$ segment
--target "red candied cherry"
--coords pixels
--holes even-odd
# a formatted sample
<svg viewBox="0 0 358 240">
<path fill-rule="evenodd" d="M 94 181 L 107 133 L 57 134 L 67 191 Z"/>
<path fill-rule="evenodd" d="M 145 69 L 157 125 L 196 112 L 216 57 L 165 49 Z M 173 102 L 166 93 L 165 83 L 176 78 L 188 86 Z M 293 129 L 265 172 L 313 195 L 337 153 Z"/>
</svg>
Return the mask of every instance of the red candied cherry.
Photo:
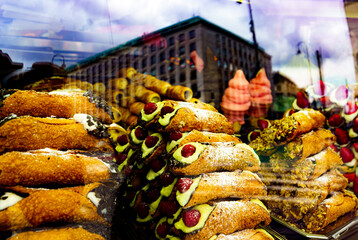
<svg viewBox="0 0 358 240">
<path fill-rule="evenodd" d="M 353 182 L 356 176 L 355 177 L 355 173 L 346 173 L 342 175 L 345 175 L 343 176 L 347 178 L 349 182 Z"/>
<path fill-rule="evenodd" d="M 143 202 L 139 203 L 139 204 L 136 209 L 136 211 L 139 217 L 143 219 L 148 216 L 149 212 L 149 205 L 147 203 Z"/>
<path fill-rule="evenodd" d="M 173 108 L 169 106 L 164 106 L 161 110 L 161 116 L 163 116 L 174 111 L 174 108 Z"/>
<path fill-rule="evenodd" d="M 188 191 L 188 190 L 192 184 L 193 182 L 193 180 L 189 178 L 180 178 L 177 183 L 177 187 L 180 193 L 184 193 L 184 192 Z"/>
<path fill-rule="evenodd" d="M 354 132 L 357 133 L 358 133 L 358 118 L 355 118 L 353 122 L 353 127 L 352 127 Z"/>
<path fill-rule="evenodd" d="M 169 232 L 170 228 L 169 224 L 166 222 L 161 222 L 163 223 L 159 224 L 156 230 L 157 234 L 160 238 L 165 238 Z"/>
<path fill-rule="evenodd" d="M 175 200 L 164 200 L 166 201 L 162 201 L 159 208 L 159 211 L 166 216 L 169 217 L 173 216 L 178 210 L 179 209 L 179 205 L 177 201 Z"/>
<path fill-rule="evenodd" d="M 318 95 L 325 95 L 326 91 L 326 88 L 325 83 L 321 80 L 320 80 L 314 84 L 314 92 Z"/>
<path fill-rule="evenodd" d="M 333 144 L 332 144 L 328 147 L 332 148 L 335 152 L 338 152 L 338 148 Z"/>
<path fill-rule="evenodd" d="M 196 149 L 195 146 L 191 145 L 192 144 L 188 144 L 184 146 L 181 151 L 182 156 L 186 158 L 192 156 L 195 152 Z"/>
<path fill-rule="evenodd" d="M 146 133 L 142 127 L 137 127 L 135 130 L 134 135 L 135 133 L 136 138 L 140 140 L 144 140 L 146 137 Z"/>
<path fill-rule="evenodd" d="M 356 195 L 358 195 L 358 177 L 355 177 L 353 181 L 353 190 Z"/>
<path fill-rule="evenodd" d="M 260 132 L 258 131 L 254 131 L 256 130 L 252 131 L 251 131 L 248 136 L 248 138 L 250 142 L 254 140 L 258 137 L 260 136 Z"/>
<path fill-rule="evenodd" d="M 151 168 L 154 172 L 158 172 L 160 170 L 165 166 L 165 162 L 163 160 L 159 159 L 155 159 L 151 161 L 150 164 Z"/>
<path fill-rule="evenodd" d="M 144 113 L 148 115 L 151 114 L 157 110 L 157 104 L 153 102 L 148 102 L 150 103 L 146 103 L 144 107 Z"/>
<path fill-rule="evenodd" d="M 261 131 L 270 126 L 270 122 L 268 120 L 264 119 L 258 119 L 257 124 L 259 128 Z"/>
<path fill-rule="evenodd" d="M 170 133 L 168 137 L 169 139 L 169 140 L 173 141 L 177 141 L 178 140 L 182 137 L 182 133 L 179 131 L 174 131 Z"/>
<path fill-rule="evenodd" d="M 358 152 L 358 142 L 355 142 L 353 145 L 354 150 L 357 152 Z"/>
<path fill-rule="evenodd" d="M 343 121 L 342 116 L 341 118 L 340 114 L 336 114 L 338 113 L 331 115 L 328 121 L 328 124 L 332 127 L 338 127 Z"/>
<path fill-rule="evenodd" d="M 160 139 L 156 136 L 148 136 L 145 140 L 145 145 L 149 148 L 150 148 L 154 147 L 159 140 Z"/>
<path fill-rule="evenodd" d="M 128 177 L 132 174 L 133 170 L 132 172 L 132 167 L 130 166 L 125 166 L 123 171 L 125 175 L 126 176 Z"/>
<path fill-rule="evenodd" d="M 348 163 L 348 162 L 352 161 L 353 157 L 354 159 L 354 154 L 352 150 L 346 147 L 342 147 L 340 150 L 340 155 L 344 163 Z"/>
<path fill-rule="evenodd" d="M 118 144 L 122 146 L 126 145 L 128 142 L 128 138 L 126 134 L 122 134 L 124 135 L 118 136 L 117 141 Z"/>
<path fill-rule="evenodd" d="M 115 155 L 115 160 L 117 164 L 121 164 L 122 163 L 126 160 L 127 156 L 127 154 L 123 153 L 117 153 L 119 154 Z"/>
<path fill-rule="evenodd" d="M 174 175 L 170 172 L 167 172 L 163 173 L 160 177 L 160 182 L 161 186 L 164 186 L 165 187 L 171 184 L 171 182 L 172 184 L 175 178 Z"/>
<path fill-rule="evenodd" d="M 331 106 L 332 104 L 331 100 L 330 100 L 329 96 L 324 96 L 320 98 L 320 102 L 322 106 L 327 107 Z"/>
<path fill-rule="evenodd" d="M 307 108 L 309 105 L 309 101 L 306 95 L 302 92 L 298 92 L 297 97 L 297 103 L 298 107 L 303 108 Z"/>
<path fill-rule="evenodd" d="M 197 225 L 200 219 L 201 215 L 199 211 L 195 209 L 193 209 L 184 213 L 183 218 L 182 218 L 185 225 L 185 226 L 189 227 L 193 227 Z"/>
<path fill-rule="evenodd" d="M 340 128 L 336 128 L 335 130 L 335 134 L 337 139 L 337 143 L 341 145 L 347 144 L 349 142 L 349 138 L 347 132 L 344 130 Z"/>
<path fill-rule="evenodd" d="M 348 101 L 345 107 L 344 112 L 344 113 L 348 115 L 351 114 L 355 113 L 358 109 L 358 108 L 354 100 L 352 101 Z"/>
<path fill-rule="evenodd" d="M 347 99 L 347 98 L 349 94 L 348 95 L 348 90 L 346 86 L 342 85 L 343 86 L 338 87 L 336 91 L 335 96 L 337 100 L 343 100 Z"/>
</svg>

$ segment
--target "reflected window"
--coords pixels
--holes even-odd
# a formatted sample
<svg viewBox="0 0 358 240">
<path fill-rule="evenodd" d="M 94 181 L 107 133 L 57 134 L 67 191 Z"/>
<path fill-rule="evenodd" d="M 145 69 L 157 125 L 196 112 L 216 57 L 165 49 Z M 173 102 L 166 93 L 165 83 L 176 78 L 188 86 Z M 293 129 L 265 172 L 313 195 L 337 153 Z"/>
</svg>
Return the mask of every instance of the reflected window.
<svg viewBox="0 0 358 240">
<path fill-rule="evenodd" d="M 194 51 L 196 49 L 196 45 L 194 41 L 193 43 L 190 44 L 189 47 L 190 52 Z"/>
<path fill-rule="evenodd" d="M 161 62 L 165 60 L 165 52 L 161 52 L 163 53 L 160 53 L 159 58 L 160 63 Z"/>
<path fill-rule="evenodd" d="M 152 55 L 154 56 L 151 56 L 151 65 L 155 64 L 156 62 L 156 55 Z"/>
<path fill-rule="evenodd" d="M 156 75 L 156 69 L 154 68 L 152 69 L 151 70 L 151 75 L 154 76 Z"/>
<path fill-rule="evenodd" d="M 179 35 L 179 42 L 183 42 L 185 40 L 185 36 L 183 32 L 182 34 Z"/>
<path fill-rule="evenodd" d="M 181 46 L 179 49 L 179 55 L 183 55 L 185 52 L 185 46 Z"/>
<path fill-rule="evenodd" d="M 175 45 L 174 44 L 174 37 L 170 37 L 169 40 L 169 46 Z"/>
<path fill-rule="evenodd" d="M 195 38 L 195 30 L 191 30 L 189 33 L 189 38 L 191 39 Z"/>
</svg>

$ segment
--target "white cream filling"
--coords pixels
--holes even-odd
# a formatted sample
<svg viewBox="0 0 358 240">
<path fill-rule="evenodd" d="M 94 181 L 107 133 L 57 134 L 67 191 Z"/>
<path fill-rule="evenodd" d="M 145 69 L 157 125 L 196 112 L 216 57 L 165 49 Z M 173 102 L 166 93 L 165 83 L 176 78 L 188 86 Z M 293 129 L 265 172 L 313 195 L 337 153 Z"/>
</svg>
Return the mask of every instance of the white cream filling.
<svg viewBox="0 0 358 240">
<path fill-rule="evenodd" d="M 11 192 L 4 192 L 6 193 L 1 196 L 0 197 L 0 211 L 4 210 L 14 205 L 23 199 L 23 198 L 16 194 Z"/>
<path fill-rule="evenodd" d="M 97 123 L 94 121 L 92 116 L 87 114 L 75 114 L 73 118 L 74 118 L 75 121 L 82 124 L 84 128 L 88 131 L 93 131 L 97 129 Z M 90 126 L 88 122 L 89 121 L 91 121 L 92 125 Z"/>
<path fill-rule="evenodd" d="M 90 192 L 87 194 L 87 198 L 97 207 L 98 207 L 99 203 L 101 199 L 102 198 L 99 198 L 95 196 L 95 192 Z"/>
</svg>

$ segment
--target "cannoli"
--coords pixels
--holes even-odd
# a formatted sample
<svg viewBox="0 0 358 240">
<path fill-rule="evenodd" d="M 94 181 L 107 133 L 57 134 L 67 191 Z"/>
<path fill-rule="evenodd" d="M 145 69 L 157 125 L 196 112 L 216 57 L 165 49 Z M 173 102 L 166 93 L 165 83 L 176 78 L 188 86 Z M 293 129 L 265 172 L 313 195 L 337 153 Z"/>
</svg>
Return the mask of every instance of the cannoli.
<svg viewBox="0 0 358 240">
<path fill-rule="evenodd" d="M 254 148 L 260 155 L 267 156 L 271 155 L 278 147 L 286 144 L 294 139 L 298 136 L 304 133 L 310 132 L 312 130 L 320 128 L 325 122 L 325 116 L 318 111 L 311 109 L 304 109 L 289 116 L 281 119 L 273 121 L 269 127 L 264 129 L 257 138 L 250 143 L 250 146 Z"/>
<path fill-rule="evenodd" d="M 46 92 L 56 90 L 61 88 L 67 83 L 71 80 L 70 79 L 65 77 L 54 76 L 50 78 L 45 78 L 30 84 L 24 86 L 24 89 L 27 90 L 43 91 Z"/>
<path fill-rule="evenodd" d="M 230 198 L 243 198 L 247 199 L 252 198 L 262 198 L 267 195 L 266 188 L 262 181 L 256 174 L 249 171 L 242 171 L 239 170 L 231 172 L 218 172 L 203 174 L 199 176 L 192 178 L 185 177 L 179 178 L 177 183 L 176 198 L 180 205 L 185 208 L 191 207 L 195 205 L 202 204 L 212 200 Z"/>
<path fill-rule="evenodd" d="M 136 102 L 132 103 L 129 107 L 130 112 L 135 115 L 139 116 L 142 109 L 144 109 L 145 103 L 141 102 L 137 101 L 139 102 Z"/>
<path fill-rule="evenodd" d="M 100 191 L 103 195 L 106 190 L 96 191 L 100 189 L 102 184 L 95 183 L 79 187 L 56 189 L 52 190 L 46 189 L 31 189 L 20 187 L 3 188 L 1 192 L 2 194 L 2 208 L 0 212 L 0 231 L 18 230 L 29 227 L 43 226 L 58 223 L 69 223 L 92 222 L 109 225 L 109 222 L 102 216 L 114 211 L 107 208 L 103 212 L 103 202 L 99 196 Z"/>
<path fill-rule="evenodd" d="M 156 78 L 152 76 L 146 75 L 145 77 L 144 75 L 143 82 L 144 86 L 149 89 L 160 94 L 160 95 L 164 96 L 166 95 L 168 90 L 171 86 L 171 84 L 167 82 L 157 79 Z"/>
<path fill-rule="evenodd" d="M 182 212 L 178 220 L 174 225 L 175 229 L 181 232 L 184 240 L 209 239 L 213 236 L 219 234 L 230 234 L 241 230 L 254 228 L 260 224 L 264 226 L 268 225 L 271 220 L 269 212 L 260 200 L 239 200 L 237 201 L 227 201 L 215 202 L 212 204 L 205 204 L 197 205 Z"/>
<path fill-rule="evenodd" d="M 191 142 L 184 145 L 177 149 L 170 160 L 170 168 L 173 173 L 181 175 L 195 175 L 223 170 L 224 171 L 231 171 L 239 169 L 242 170 L 247 170 L 255 172 L 260 170 L 260 159 L 251 147 L 243 143 L 228 142 L 204 144 L 195 142 Z"/>
<path fill-rule="evenodd" d="M 171 153 L 179 147 L 187 143 L 192 142 L 197 142 L 201 143 L 210 142 L 234 142 L 241 143 L 242 141 L 238 138 L 233 135 L 231 135 L 223 133 L 215 133 L 203 131 L 192 130 L 192 131 L 183 133 L 179 131 L 175 131 L 168 134 L 168 138 L 169 140 L 167 143 L 166 149 L 167 153 Z"/>
<path fill-rule="evenodd" d="M 191 89 L 187 87 L 179 85 L 175 86 L 171 86 L 167 89 L 166 96 L 170 99 L 181 101 L 190 101 L 193 96 L 193 93 Z"/>
<path fill-rule="evenodd" d="M 142 143 L 141 148 L 141 159 L 148 163 L 153 159 L 160 156 L 163 152 L 165 148 L 166 144 L 166 141 L 162 134 L 158 132 L 148 135 Z"/>
<path fill-rule="evenodd" d="M 288 160 L 285 154 L 281 155 L 276 152 L 270 160 L 272 167 L 272 171 L 281 174 L 282 178 L 287 179 L 302 181 L 312 180 L 318 177 L 329 170 L 337 167 L 343 164 L 343 162 L 341 158 L 332 148 L 328 147 L 320 152 L 312 156 L 306 158 L 297 162 L 292 162 Z"/>
<path fill-rule="evenodd" d="M 160 102 L 161 100 L 161 98 L 159 94 L 153 91 L 146 89 L 144 86 L 131 83 L 127 87 L 126 92 L 128 96 L 132 96 L 141 101 L 146 103 L 151 102 Z"/>
<path fill-rule="evenodd" d="M 120 105 L 122 101 L 122 100 L 125 95 L 124 91 L 120 90 L 113 90 L 111 89 L 106 91 L 105 97 L 108 102 L 112 102 L 117 104 Z"/>
<path fill-rule="evenodd" d="M 113 122 L 113 115 L 110 106 L 106 104 L 104 100 L 94 95 L 90 91 L 83 94 L 73 93 L 58 93 L 54 92 L 52 93 L 38 92 L 30 90 L 29 91 L 21 90 L 3 90 L 0 91 L 0 103 L 2 103 L 0 109 L 0 119 L 7 116 L 11 113 L 21 116 L 30 115 L 36 117 L 50 117 L 54 116 L 60 118 L 71 118 L 78 113 L 83 113 L 92 115 L 98 118 L 103 122 L 109 124 Z"/>
<path fill-rule="evenodd" d="M 110 179 L 112 170 L 113 176 L 116 172 L 113 165 L 110 171 L 110 165 L 103 162 L 98 158 L 86 156 L 81 154 L 77 154 L 49 149 L 43 149 L 41 150 L 35 150 L 27 152 L 22 152 L 14 151 L 6 153 L 0 156 L 0 186 L 5 187 L 19 185 L 23 186 L 56 185 L 66 185 L 70 184 L 74 185 L 85 184 Z"/>
<path fill-rule="evenodd" d="M 341 216 L 345 215 L 347 213 L 352 212 L 357 210 L 358 202 L 357 198 L 354 193 L 349 191 L 345 190 L 344 191 L 332 193 L 329 197 L 319 204 L 317 207 L 310 211 L 304 216 L 303 221 L 305 225 L 308 232 L 315 232 L 323 228 L 336 220 Z"/>
<path fill-rule="evenodd" d="M 47 239 L 55 240 L 105 240 L 105 238 L 98 234 L 90 232 L 80 227 L 76 227 L 78 228 L 64 228 L 47 230 L 35 231 L 22 232 L 15 235 L 7 239 L 10 240 L 49 240 Z"/>
<path fill-rule="evenodd" d="M 93 84 L 93 90 L 97 95 L 102 96 L 105 94 L 106 88 L 105 84 L 101 82 L 97 82 Z"/>
<path fill-rule="evenodd" d="M 128 83 L 128 80 L 127 79 L 122 77 L 123 78 L 115 78 L 108 80 L 107 85 L 109 89 L 122 90 L 123 90 L 127 87 Z"/>
<path fill-rule="evenodd" d="M 168 133 L 174 131 L 188 132 L 195 129 L 201 131 L 206 131 L 211 132 L 233 134 L 234 132 L 232 125 L 226 118 L 225 116 L 215 111 L 210 110 L 214 107 L 204 104 L 197 104 L 186 102 L 164 101 L 157 104 L 153 103 L 146 104 L 145 108 L 142 111 L 137 123 L 148 127 L 152 126 L 159 131 L 166 132 Z"/>
<path fill-rule="evenodd" d="M 244 229 L 246 230 L 238 231 L 236 232 L 228 235 L 222 234 L 217 235 L 217 237 L 213 237 L 209 240 L 274 240 L 274 239 L 268 232 L 263 229 Z"/>
<path fill-rule="evenodd" d="M 87 150 L 108 153 L 113 153 L 113 148 L 109 139 L 106 127 L 93 117 L 85 114 L 76 114 L 73 119 L 40 118 L 27 116 L 21 117 L 17 117 L 13 115 L 8 118 L 5 118 L 0 124 L 0 152 L 13 151 L 22 151 L 47 148 L 60 149 L 58 150 L 74 149 Z"/>
<path fill-rule="evenodd" d="M 290 159 L 294 161 L 298 162 L 310 156 L 320 152 L 335 142 L 336 137 L 330 130 L 324 129 L 320 129 L 316 131 L 311 131 L 296 138 L 292 141 L 288 142 L 284 147 L 284 154 L 286 159 Z"/>
<path fill-rule="evenodd" d="M 302 219 L 308 212 L 319 204 L 330 194 L 336 191 L 340 191 L 346 188 L 348 184 L 347 180 L 338 170 L 334 169 L 316 179 L 311 181 L 300 181 L 297 185 L 285 186 L 281 186 L 279 193 L 276 194 L 279 196 L 273 199 L 276 203 L 268 203 L 269 208 L 274 205 L 276 209 L 275 212 L 279 211 L 280 215 L 286 219 L 291 222 L 296 222 Z M 272 185 L 267 187 L 271 189 Z"/>
</svg>

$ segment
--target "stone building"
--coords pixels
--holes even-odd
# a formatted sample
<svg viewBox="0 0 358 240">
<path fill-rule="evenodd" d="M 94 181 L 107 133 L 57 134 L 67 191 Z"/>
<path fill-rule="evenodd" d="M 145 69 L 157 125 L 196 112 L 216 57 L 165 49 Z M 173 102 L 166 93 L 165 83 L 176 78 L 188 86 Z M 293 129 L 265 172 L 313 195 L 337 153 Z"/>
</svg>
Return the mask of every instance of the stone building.
<svg viewBox="0 0 358 240">
<path fill-rule="evenodd" d="M 224 91 L 227 86 L 229 80 L 233 77 L 236 70 L 242 69 L 249 81 L 256 73 L 255 47 L 252 43 L 200 17 L 197 16 L 144 35 L 118 46 L 97 54 L 80 62 L 76 65 L 71 66 L 67 69 L 70 77 L 88 81 L 93 83 L 100 81 L 104 83 L 110 78 L 115 77 L 118 69 L 126 67 L 133 67 L 139 72 L 153 75 L 159 79 L 169 82 L 173 85 L 182 85 L 192 88 L 195 97 L 205 102 L 214 104 L 218 108 Z M 271 78 L 271 56 L 259 47 L 258 52 L 260 67 L 264 67 L 269 78 Z"/>
</svg>

